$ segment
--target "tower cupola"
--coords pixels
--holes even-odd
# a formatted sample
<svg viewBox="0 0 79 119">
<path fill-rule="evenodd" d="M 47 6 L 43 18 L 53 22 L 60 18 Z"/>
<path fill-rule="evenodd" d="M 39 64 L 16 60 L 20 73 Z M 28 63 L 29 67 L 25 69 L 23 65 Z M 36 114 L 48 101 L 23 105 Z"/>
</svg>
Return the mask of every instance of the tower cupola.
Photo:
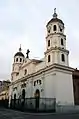
<svg viewBox="0 0 79 119">
<path fill-rule="evenodd" d="M 63 25 L 64 25 L 63 21 L 60 19 L 56 17 L 58 16 L 56 12 L 56 8 L 54 9 L 53 18 L 47 23 L 46 27 L 47 26 L 52 23 L 56 23 L 54 22 L 59 23 Z"/>
<path fill-rule="evenodd" d="M 14 63 L 23 63 L 24 61 L 25 56 L 24 55 L 22 52 L 21 45 L 20 46 L 19 50 L 14 56 Z"/>
<path fill-rule="evenodd" d="M 20 44 L 19 52 L 17 52 L 14 56 L 14 57 L 19 56 L 24 57 L 24 54 L 20 51 L 22 51 L 21 46 Z"/>
</svg>

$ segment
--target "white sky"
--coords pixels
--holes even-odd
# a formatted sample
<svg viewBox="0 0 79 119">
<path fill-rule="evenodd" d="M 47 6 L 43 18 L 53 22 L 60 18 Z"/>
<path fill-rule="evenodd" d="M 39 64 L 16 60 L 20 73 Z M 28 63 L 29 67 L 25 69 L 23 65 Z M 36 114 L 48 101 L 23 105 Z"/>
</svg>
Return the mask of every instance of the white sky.
<svg viewBox="0 0 79 119">
<path fill-rule="evenodd" d="M 24 54 L 29 47 L 30 51 L 30 57 L 32 58 L 36 57 L 40 58 L 44 57 L 45 46 L 46 28 L 46 23 L 52 18 L 53 10 L 56 6 L 57 9 L 58 17 L 62 19 L 65 24 L 65 33 L 67 36 L 67 48 L 70 52 L 69 56 L 69 60 L 70 66 L 76 68 L 76 67 L 79 68 L 79 53 L 78 55 L 79 49 L 79 6 L 79 0 L 0 0 L 0 79 L 6 79 L 10 77 L 12 65 L 13 57 L 16 52 L 17 52 L 20 45 L 21 43 Z"/>
</svg>

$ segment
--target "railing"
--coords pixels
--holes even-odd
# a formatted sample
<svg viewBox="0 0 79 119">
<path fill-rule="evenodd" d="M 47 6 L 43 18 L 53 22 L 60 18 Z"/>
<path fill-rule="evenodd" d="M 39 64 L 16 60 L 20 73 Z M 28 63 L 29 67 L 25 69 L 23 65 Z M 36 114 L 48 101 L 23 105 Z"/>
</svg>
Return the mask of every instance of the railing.
<svg viewBox="0 0 79 119">
<path fill-rule="evenodd" d="M 30 111 L 35 112 L 33 111 L 43 112 L 47 112 L 52 111 L 50 112 L 55 112 L 56 103 L 56 99 L 54 98 L 28 98 L 24 99 L 15 99 L 17 100 L 12 99 L 11 101 L 10 108 L 23 111 Z"/>
</svg>

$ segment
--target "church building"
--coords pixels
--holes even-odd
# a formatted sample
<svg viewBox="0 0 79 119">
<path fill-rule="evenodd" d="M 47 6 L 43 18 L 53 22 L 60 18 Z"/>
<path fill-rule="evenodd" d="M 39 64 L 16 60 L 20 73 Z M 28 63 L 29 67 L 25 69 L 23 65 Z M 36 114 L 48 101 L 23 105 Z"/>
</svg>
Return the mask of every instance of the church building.
<svg viewBox="0 0 79 119">
<path fill-rule="evenodd" d="M 74 101 L 73 86 L 72 73 L 74 70 L 73 68 L 69 67 L 69 52 L 66 48 L 66 35 L 64 34 L 64 30 L 65 26 L 62 20 L 58 18 L 58 16 L 56 12 L 56 9 L 54 9 L 53 18 L 47 23 L 46 27 L 47 31 L 46 40 L 46 50 L 44 53 L 44 57 L 40 60 L 34 59 L 30 59 L 29 56 L 29 49 L 27 50 L 27 54 L 26 58 L 25 56 L 22 52 L 21 46 L 18 51 L 14 56 L 14 61 L 12 67 L 11 79 L 11 83 L 9 89 L 9 104 L 11 103 L 11 99 L 15 100 L 20 99 L 33 98 L 37 98 L 37 96 L 40 100 L 41 98 L 50 99 L 55 99 L 57 105 L 74 105 Z"/>
</svg>

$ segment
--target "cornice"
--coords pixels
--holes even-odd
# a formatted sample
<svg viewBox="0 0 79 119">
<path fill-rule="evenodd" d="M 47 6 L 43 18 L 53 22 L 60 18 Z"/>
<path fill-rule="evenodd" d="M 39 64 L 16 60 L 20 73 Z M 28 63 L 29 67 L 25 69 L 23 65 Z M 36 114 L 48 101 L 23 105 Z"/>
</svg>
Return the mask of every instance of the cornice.
<svg viewBox="0 0 79 119">
<path fill-rule="evenodd" d="M 51 33 L 47 35 L 46 38 L 46 39 L 50 36 L 57 35 L 61 35 L 65 37 L 67 36 L 62 33 Z M 65 38 L 65 40 L 66 40 L 66 39 Z"/>
<path fill-rule="evenodd" d="M 52 64 L 54 65 L 46 66 L 45 68 L 41 69 L 38 71 L 31 74 L 28 74 L 28 75 L 17 80 L 13 82 L 12 82 L 10 86 L 20 82 L 26 81 L 27 79 L 31 78 L 34 79 L 32 78 L 38 75 L 42 74 L 50 70 L 54 69 L 58 69 L 67 71 L 71 72 L 75 71 L 73 70 L 75 69 L 70 67 L 57 64 Z"/>
<path fill-rule="evenodd" d="M 51 47 L 49 50 L 48 48 L 46 52 L 44 52 L 45 54 L 51 52 L 49 51 L 54 51 L 55 50 L 56 51 L 57 50 L 65 52 L 69 54 L 69 51 L 65 49 L 58 47 Z"/>
</svg>

